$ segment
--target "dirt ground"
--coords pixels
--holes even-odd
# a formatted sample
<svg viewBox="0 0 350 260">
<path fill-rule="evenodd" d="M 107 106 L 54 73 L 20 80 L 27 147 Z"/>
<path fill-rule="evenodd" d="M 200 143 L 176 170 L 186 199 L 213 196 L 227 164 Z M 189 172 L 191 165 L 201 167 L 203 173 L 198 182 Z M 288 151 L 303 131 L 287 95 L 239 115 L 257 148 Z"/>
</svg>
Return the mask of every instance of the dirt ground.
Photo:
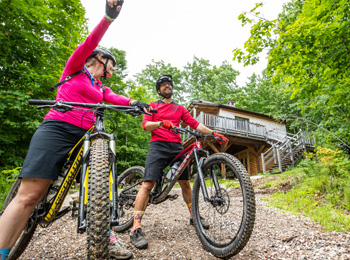
<svg viewBox="0 0 350 260">
<path fill-rule="evenodd" d="M 268 195 L 274 190 L 258 188 L 262 180 L 258 179 L 254 181 L 257 209 L 256 219 L 253 233 L 246 247 L 237 255 L 230 259 L 254 260 L 259 259 L 315 259 L 319 260 L 326 259 L 350 259 L 350 233 L 325 232 L 322 227 L 303 217 L 297 217 L 267 206 L 260 198 Z M 149 247 L 145 250 L 138 250 L 132 246 L 127 232 L 117 235 L 134 255 L 133 259 L 163 259 L 210 260 L 217 259 L 204 249 L 196 235 L 194 227 L 189 225 L 189 215 L 188 210 L 180 195 L 175 201 L 167 201 L 158 205 L 149 205 L 143 220 L 143 230 L 149 242 Z M 39 228 L 29 246 L 20 259 L 24 260 L 33 259 L 86 259 L 85 255 L 86 238 L 85 234 L 76 234 L 76 220 L 68 214 L 46 229 Z M 283 190 L 290 188 L 287 182 L 279 188 Z"/>
</svg>

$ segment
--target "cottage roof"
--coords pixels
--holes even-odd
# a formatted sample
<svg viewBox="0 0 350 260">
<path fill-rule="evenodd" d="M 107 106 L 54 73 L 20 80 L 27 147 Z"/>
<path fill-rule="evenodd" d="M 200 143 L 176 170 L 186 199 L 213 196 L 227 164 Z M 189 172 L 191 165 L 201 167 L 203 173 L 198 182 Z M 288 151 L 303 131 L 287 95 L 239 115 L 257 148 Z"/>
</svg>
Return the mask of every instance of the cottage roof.
<svg viewBox="0 0 350 260">
<path fill-rule="evenodd" d="M 239 112 L 253 115 L 270 119 L 275 120 L 272 116 L 271 116 L 256 112 L 238 108 L 233 105 L 225 104 L 220 104 L 208 101 L 202 100 L 200 100 L 196 102 L 192 102 L 188 108 L 189 111 L 191 111 L 195 106 L 200 107 L 205 107 L 215 109 L 224 108 L 230 110 Z M 232 101 L 228 103 L 235 104 Z"/>
</svg>

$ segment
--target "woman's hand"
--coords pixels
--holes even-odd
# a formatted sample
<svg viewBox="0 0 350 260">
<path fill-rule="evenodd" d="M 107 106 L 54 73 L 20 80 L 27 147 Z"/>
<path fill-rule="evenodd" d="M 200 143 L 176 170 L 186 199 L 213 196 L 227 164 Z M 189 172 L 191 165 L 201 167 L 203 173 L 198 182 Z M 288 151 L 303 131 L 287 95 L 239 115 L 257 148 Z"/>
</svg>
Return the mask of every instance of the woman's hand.
<svg viewBox="0 0 350 260">
<path fill-rule="evenodd" d="M 122 0 L 106 0 L 106 15 L 113 20 L 116 19 L 119 14 L 120 11 L 124 1 Z"/>
<path fill-rule="evenodd" d="M 141 102 L 133 100 L 132 104 L 130 105 L 135 106 L 139 108 L 143 111 L 144 111 L 145 114 L 151 115 L 153 114 L 148 113 L 151 111 L 152 107 L 149 105 L 143 102 Z"/>
</svg>

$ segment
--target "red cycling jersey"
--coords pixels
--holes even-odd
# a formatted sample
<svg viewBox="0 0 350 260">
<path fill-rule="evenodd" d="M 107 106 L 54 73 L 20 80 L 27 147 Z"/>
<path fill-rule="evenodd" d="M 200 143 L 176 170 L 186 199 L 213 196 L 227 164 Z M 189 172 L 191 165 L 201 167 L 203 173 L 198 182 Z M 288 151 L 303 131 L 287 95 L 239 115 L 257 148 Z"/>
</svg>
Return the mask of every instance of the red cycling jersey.
<svg viewBox="0 0 350 260">
<path fill-rule="evenodd" d="M 150 105 L 154 108 L 158 109 L 158 113 L 151 114 L 152 116 L 145 114 L 143 118 L 143 122 L 142 125 L 144 130 L 146 122 L 156 122 L 160 121 L 167 120 L 171 121 L 174 125 L 174 126 L 179 127 L 181 120 L 186 124 L 193 128 L 193 129 L 197 129 L 199 122 L 192 117 L 185 107 L 173 102 L 169 104 L 159 100 L 156 102 L 151 102 Z M 182 143 L 182 140 L 180 134 L 176 134 L 162 127 L 159 127 L 151 132 L 151 138 L 150 142 L 157 141 L 162 141 L 178 143 Z"/>
</svg>

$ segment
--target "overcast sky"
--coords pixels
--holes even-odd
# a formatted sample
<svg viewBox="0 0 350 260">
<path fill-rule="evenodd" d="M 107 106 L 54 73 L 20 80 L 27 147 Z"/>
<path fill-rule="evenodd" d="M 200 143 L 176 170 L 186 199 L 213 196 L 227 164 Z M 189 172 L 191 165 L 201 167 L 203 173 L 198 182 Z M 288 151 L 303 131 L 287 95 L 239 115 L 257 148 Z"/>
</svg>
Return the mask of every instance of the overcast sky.
<svg viewBox="0 0 350 260">
<path fill-rule="evenodd" d="M 221 0 L 189 0 L 185 1 L 163 0 L 125 0 L 122 11 L 119 16 L 106 33 L 100 44 L 108 48 L 112 46 L 125 51 L 129 76 L 141 72 L 147 64 L 151 64 L 153 58 L 156 62 L 162 60 L 182 70 L 187 62 L 192 62 L 194 56 L 209 60 L 211 65 L 220 66 L 225 59 L 237 70 L 241 73 L 237 81 L 240 86 L 247 82 L 247 78 L 254 72 L 259 74 L 266 66 L 265 56 L 258 65 L 245 67 L 232 61 L 234 48 L 242 48 L 244 43 L 249 37 L 249 27 L 242 27 L 238 17 L 243 11 L 250 11 L 255 5 L 255 1 Z M 90 32 L 103 16 L 105 12 L 105 0 L 82 0 L 83 6 L 85 7 L 89 25 Z M 282 5 L 287 0 L 265 0 L 261 11 L 263 17 L 270 20 L 275 19 L 282 10 Z"/>
</svg>

